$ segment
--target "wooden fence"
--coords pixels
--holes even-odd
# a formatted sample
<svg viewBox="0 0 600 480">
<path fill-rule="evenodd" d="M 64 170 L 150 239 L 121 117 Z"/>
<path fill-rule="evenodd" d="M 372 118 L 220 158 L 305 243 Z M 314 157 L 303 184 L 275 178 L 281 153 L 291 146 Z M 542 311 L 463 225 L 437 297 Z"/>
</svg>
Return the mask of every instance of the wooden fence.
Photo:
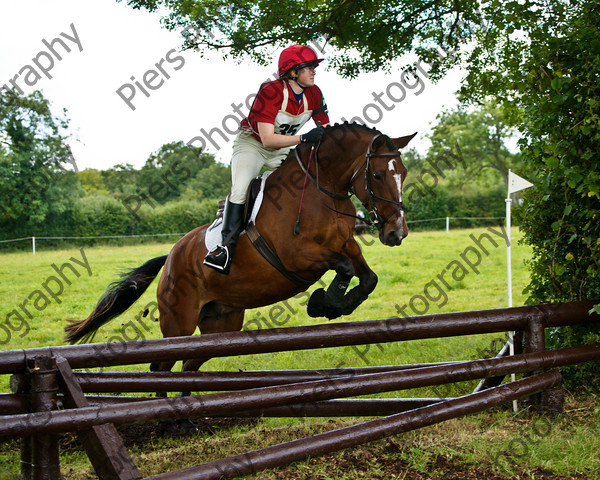
<svg viewBox="0 0 600 480">
<path fill-rule="evenodd" d="M 298 327 L 294 327 L 128 342 L 50 347 L 0 352 L 0 374 L 10 374 L 13 393 L 0 395 L 0 438 L 22 437 L 22 477 L 26 479 L 59 479 L 60 475 L 57 435 L 63 432 L 77 432 L 100 479 L 136 479 L 143 478 L 123 444 L 115 425 L 203 416 L 384 416 L 357 425 L 220 460 L 151 478 L 213 479 L 242 475 L 418 428 L 527 396 L 531 407 L 554 411 L 562 409 L 562 392 L 559 387 L 560 375 L 551 368 L 600 359 L 600 344 L 545 351 L 545 328 L 598 321 L 598 315 L 588 313 L 594 302 L 567 303 Z M 179 373 L 77 372 L 72 370 L 204 357 L 217 357 L 400 341 L 514 331 L 516 355 L 508 356 L 506 348 L 498 358 L 469 361 L 359 368 L 249 372 L 183 372 Z M 484 378 L 473 394 L 451 399 L 430 398 L 358 399 L 350 397 L 465 381 Z M 178 398 L 124 397 L 84 395 L 88 393 L 175 391 L 219 392 Z M 522 380 L 502 385 L 503 378 L 510 373 L 527 373 Z"/>
</svg>

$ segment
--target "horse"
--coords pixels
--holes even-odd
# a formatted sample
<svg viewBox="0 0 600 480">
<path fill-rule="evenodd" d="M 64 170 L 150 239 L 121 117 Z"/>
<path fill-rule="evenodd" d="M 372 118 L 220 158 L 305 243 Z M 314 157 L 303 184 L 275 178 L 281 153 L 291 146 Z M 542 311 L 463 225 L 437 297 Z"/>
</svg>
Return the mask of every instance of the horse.
<svg viewBox="0 0 600 480">
<path fill-rule="evenodd" d="M 337 273 L 328 289 L 318 288 L 310 297 L 307 307 L 310 317 L 336 318 L 353 312 L 377 286 L 377 276 L 368 265 L 353 234 L 357 211 L 350 197 L 354 194 L 361 201 L 379 232 L 379 241 L 388 246 L 399 246 L 408 233 L 401 188 L 407 173 L 399 152 L 416 134 L 393 139 L 361 124 L 344 123 L 326 127 L 318 147 L 301 144 L 291 151 L 280 167 L 271 173 L 265 181 L 262 205 L 254 221 L 240 237 L 230 272 L 226 276 L 205 266 L 202 261 L 207 252 L 205 241 L 208 225 L 197 227 L 181 238 L 167 255 L 154 258 L 122 275 L 121 279 L 110 284 L 91 314 L 82 321 L 67 320 L 66 340 L 71 343 L 92 341 L 99 327 L 127 310 L 143 293 L 162 269 L 157 291 L 160 326 L 163 337 L 192 335 L 198 327 L 201 334 L 242 330 L 245 310 L 272 304 L 299 294 L 316 282 L 330 269 Z M 211 357 L 185 360 L 182 371 L 195 371 Z M 257 235 L 275 257 L 275 262 L 260 253 L 253 241 Z M 149 365 L 152 371 L 170 371 L 176 362 L 166 361 Z M 358 277 L 358 284 L 347 291 L 353 276 Z"/>
</svg>

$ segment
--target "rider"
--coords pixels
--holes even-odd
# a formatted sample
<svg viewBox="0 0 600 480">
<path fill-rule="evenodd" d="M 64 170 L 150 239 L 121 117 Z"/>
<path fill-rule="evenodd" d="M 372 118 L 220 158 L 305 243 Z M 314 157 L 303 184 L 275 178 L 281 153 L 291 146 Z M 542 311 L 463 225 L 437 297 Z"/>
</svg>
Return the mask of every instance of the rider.
<svg viewBox="0 0 600 480">
<path fill-rule="evenodd" d="M 222 233 L 222 243 L 216 250 L 207 254 L 203 263 L 223 274 L 228 274 L 238 237 L 241 232 L 247 190 L 250 183 L 259 173 L 263 166 L 273 169 L 279 167 L 293 146 L 303 143 L 318 144 L 323 134 L 323 127 L 329 124 L 327 107 L 320 89 L 314 84 L 315 69 L 321 61 L 310 47 L 299 45 L 292 45 L 281 52 L 278 64 L 279 79 L 262 84 L 247 117 L 241 122 L 241 130 L 234 143 L 231 163 L 232 179 L 232 187 L 225 206 Z M 302 136 L 295 134 L 312 117 L 318 126 Z"/>
</svg>

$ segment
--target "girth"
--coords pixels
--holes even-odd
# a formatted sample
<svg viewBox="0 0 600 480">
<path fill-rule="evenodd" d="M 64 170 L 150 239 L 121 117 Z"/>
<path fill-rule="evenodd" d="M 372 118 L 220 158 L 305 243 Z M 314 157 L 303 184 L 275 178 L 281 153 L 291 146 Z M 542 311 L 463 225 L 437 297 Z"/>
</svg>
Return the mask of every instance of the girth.
<svg viewBox="0 0 600 480">
<path fill-rule="evenodd" d="M 275 252 L 271 248 L 260 234 L 253 223 L 249 223 L 246 228 L 246 234 L 253 245 L 262 256 L 276 269 L 289 280 L 303 287 L 308 287 L 314 283 L 314 282 L 306 280 L 292 272 L 287 270 Z"/>
</svg>

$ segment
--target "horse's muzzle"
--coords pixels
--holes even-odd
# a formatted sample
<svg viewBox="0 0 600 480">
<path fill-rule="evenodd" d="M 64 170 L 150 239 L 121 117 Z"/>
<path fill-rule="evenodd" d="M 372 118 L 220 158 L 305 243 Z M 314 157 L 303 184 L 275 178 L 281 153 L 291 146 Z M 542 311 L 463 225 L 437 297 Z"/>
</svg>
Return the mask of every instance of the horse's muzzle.
<svg viewBox="0 0 600 480">
<path fill-rule="evenodd" d="M 408 232 L 402 229 L 401 231 L 395 230 L 391 230 L 384 234 L 381 239 L 382 243 L 388 246 L 397 246 L 401 244 L 403 239 L 407 236 Z"/>
</svg>

